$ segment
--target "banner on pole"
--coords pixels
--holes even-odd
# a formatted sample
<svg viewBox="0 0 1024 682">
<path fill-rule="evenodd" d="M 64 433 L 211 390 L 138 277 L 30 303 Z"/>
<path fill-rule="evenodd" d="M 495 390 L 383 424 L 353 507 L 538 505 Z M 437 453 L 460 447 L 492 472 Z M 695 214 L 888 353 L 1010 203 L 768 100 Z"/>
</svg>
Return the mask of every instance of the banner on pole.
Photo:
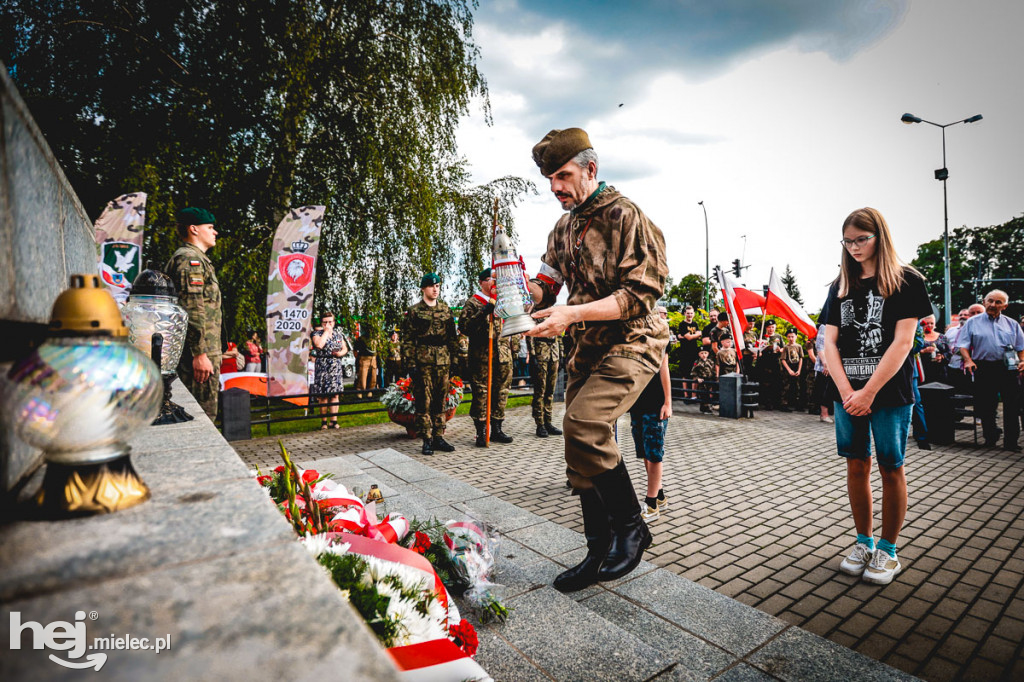
<svg viewBox="0 0 1024 682">
<path fill-rule="evenodd" d="M 132 283 L 142 268 L 142 253 L 145 224 L 146 193 L 137 192 L 122 195 L 109 202 L 101 215 L 94 224 L 98 255 L 99 274 L 118 304 L 123 305 L 130 294 Z"/>
<path fill-rule="evenodd" d="M 277 228 L 272 249 L 268 280 L 267 312 L 268 396 L 304 394 L 308 392 L 307 365 L 311 342 L 311 322 L 315 274 L 324 206 L 305 206 L 289 210 Z"/>
</svg>

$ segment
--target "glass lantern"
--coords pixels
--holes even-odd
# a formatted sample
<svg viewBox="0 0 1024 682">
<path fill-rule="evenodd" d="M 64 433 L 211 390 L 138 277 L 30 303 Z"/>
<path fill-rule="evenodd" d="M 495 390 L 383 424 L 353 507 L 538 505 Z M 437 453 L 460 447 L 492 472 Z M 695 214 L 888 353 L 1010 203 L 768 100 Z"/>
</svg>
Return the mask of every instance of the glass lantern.
<svg viewBox="0 0 1024 682">
<path fill-rule="evenodd" d="M 160 365 L 164 386 L 164 398 L 160 413 L 154 425 L 185 422 L 194 419 L 183 408 L 171 401 L 171 389 L 187 332 L 188 312 L 178 304 L 177 292 L 171 279 L 165 274 L 154 269 L 148 269 L 139 274 L 132 285 L 131 293 L 122 311 L 128 330 L 129 342 Z M 161 340 L 159 361 L 153 351 L 153 341 L 158 335 Z"/>
</svg>

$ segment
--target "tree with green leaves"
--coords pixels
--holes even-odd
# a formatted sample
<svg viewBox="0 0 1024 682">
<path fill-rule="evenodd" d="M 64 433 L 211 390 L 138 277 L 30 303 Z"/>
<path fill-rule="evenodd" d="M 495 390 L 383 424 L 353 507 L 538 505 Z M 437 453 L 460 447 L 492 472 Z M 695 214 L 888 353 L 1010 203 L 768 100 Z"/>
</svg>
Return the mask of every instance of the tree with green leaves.
<svg viewBox="0 0 1024 682">
<path fill-rule="evenodd" d="M 413 297 L 422 271 L 437 271 L 460 283 L 459 293 L 467 291 L 489 248 L 492 200 L 500 199 L 500 219 L 514 233 L 510 210 L 534 185 L 509 176 L 475 188 L 454 140 L 458 122 L 475 99 L 489 118 L 486 83 L 476 64 L 480 53 L 473 39 L 472 0 L 409 0 L 397 3 L 366 0 L 9 0 L 0 7 L 0 55 L 86 209 L 95 218 L 108 200 L 129 190 L 149 193 L 146 258 L 161 264 L 176 246 L 172 216 L 182 207 L 201 204 L 218 216 L 219 244 L 210 252 L 221 279 L 228 339 L 263 324 L 267 269 L 274 230 L 288 207 L 326 203 L 316 295 L 319 309 L 331 309 L 342 317 L 364 316 L 392 325 Z"/>
<path fill-rule="evenodd" d="M 705 288 L 709 284 L 702 275 L 694 274 L 686 274 L 678 283 L 666 287 L 665 299 L 678 299 L 682 306 L 691 305 L 696 309 L 702 309 L 705 304 Z M 711 298 L 715 299 L 717 295 L 713 284 Z"/>
<path fill-rule="evenodd" d="M 989 289 L 998 288 L 1006 291 L 1012 302 L 1024 301 L 1024 281 L 1012 281 L 1024 278 L 1024 214 L 999 225 L 984 227 L 962 227 L 951 230 L 949 243 L 952 313 L 980 300 Z M 940 238 L 918 245 L 916 258 L 910 263 L 924 274 L 931 301 L 941 309 L 943 302 L 944 275 L 943 260 L 943 240 Z"/>
<path fill-rule="evenodd" d="M 794 273 L 793 273 L 789 264 L 787 264 L 784 272 L 781 281 L 788 295 L 797 303 L 802 307 L 804 304 L 801 297 Z"/>
</svg>

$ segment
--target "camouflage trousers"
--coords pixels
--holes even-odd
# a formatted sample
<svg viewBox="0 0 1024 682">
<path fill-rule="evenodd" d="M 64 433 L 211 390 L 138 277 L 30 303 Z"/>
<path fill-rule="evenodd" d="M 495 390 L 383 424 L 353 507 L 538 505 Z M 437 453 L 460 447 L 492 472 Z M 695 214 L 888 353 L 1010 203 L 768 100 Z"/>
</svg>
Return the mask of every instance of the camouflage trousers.
<svg viewBox="0 0 1024 682">
<path fill-rule="evenodd" d="M 536 423 L 540 425 L 551 423 L 553 398 L 558 373 L 559 361 L 555 360 L 539 360 L 532 363 L 534 394 L 532 404 L 532 413 Z"/>
<path fill-rule="evenodd" d="M 442 366 L 424 366 L 416 368 L 412 373 L 412 392 L 414 397 L 416 418 L 415 426 L 418 437 L 425 438 L 444 435 L 446 424 L 444 402 L 449 389 L 449 369 L 447 364 Z"/>
<path fill-rule="evenodd" d="M 196 380 L 193 372 L 192 357 L 183 353 L 177 369 L 177 374 L 182 383 L 193 396 L 211 420 L 215 420 L 218 412 L 218 402 L 220 387 L 220 372 L 221 356 L 208 356 L 213 366 L 213 373 L 207 381 L 201 383 Z"/>
<path fill-rule="evenodd" d="M 791 408 L 798 408 L 803 406 L 804 402 L 804 397 L 803 393 L 804 385 L 803 379 L 800 375 L 794 376 L 783 370 L 780 373 L 782 405 Z"/>
<path fill-rule="evenodd" d="M 469 359 L 471 375 L 472 399 L 470 415 L 475 421 L 484 421 L 487 417 L 487 362 L 485 357 L 482 361 L 472 357 Z M 490 418 L 499 420 L 503 419 L 512 377 L 512 362 L 502 363 L 495 357 L 493 363 L 492 386 L 494 391 L 490 406 Z"/>
</svg>

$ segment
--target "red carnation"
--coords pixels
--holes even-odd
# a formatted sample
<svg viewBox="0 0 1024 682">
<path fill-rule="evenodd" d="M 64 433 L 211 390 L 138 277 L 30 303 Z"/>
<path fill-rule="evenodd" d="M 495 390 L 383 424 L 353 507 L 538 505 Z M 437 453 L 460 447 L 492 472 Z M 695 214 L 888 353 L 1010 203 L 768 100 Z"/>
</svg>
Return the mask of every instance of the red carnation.
<svg viewBox="0 0 1024 682">
<path fill-rule="evenodd" d="M 318 472 L 314 470 L 305 470 L 302 475 L 302 480 L 306 483 L 311 484 L 321 477 Z"/>
<path fill-rule="evenodd" d="M 465 652 L 467 656 L 472 657 L 476 654 L 478 647 L 478 636 L 472 624 L 464 618 L 459 624 L 450 626 L 448 631 L 453 642 Z"/>
<path fill-rule="evenodd" d="M 274 469 L 275 474 L 276 473 L 282 473 L 285 471 L 285 467 L 282 465 L 278 466 Z"/>
<path fill-rule="evenodd" d="M 257 482 L 262 486 L 266 485 L 272 481 L 273 477 L 269 475 L 258 475 L 257 478 Z"/>
<path fill-rule="evenodd" d="M 420 554 L 424 554 L 427 549 L 432 545 L 429 536 L 422 532 L 416 531 L 415 534 L 415 542 L 412 549 Z"/>
<path fill-rule="evenodd" d="M 414 398 L 408 393 L 404 393 L 403 396 L 406 400 L 411 400 Z"/>
</svg>

